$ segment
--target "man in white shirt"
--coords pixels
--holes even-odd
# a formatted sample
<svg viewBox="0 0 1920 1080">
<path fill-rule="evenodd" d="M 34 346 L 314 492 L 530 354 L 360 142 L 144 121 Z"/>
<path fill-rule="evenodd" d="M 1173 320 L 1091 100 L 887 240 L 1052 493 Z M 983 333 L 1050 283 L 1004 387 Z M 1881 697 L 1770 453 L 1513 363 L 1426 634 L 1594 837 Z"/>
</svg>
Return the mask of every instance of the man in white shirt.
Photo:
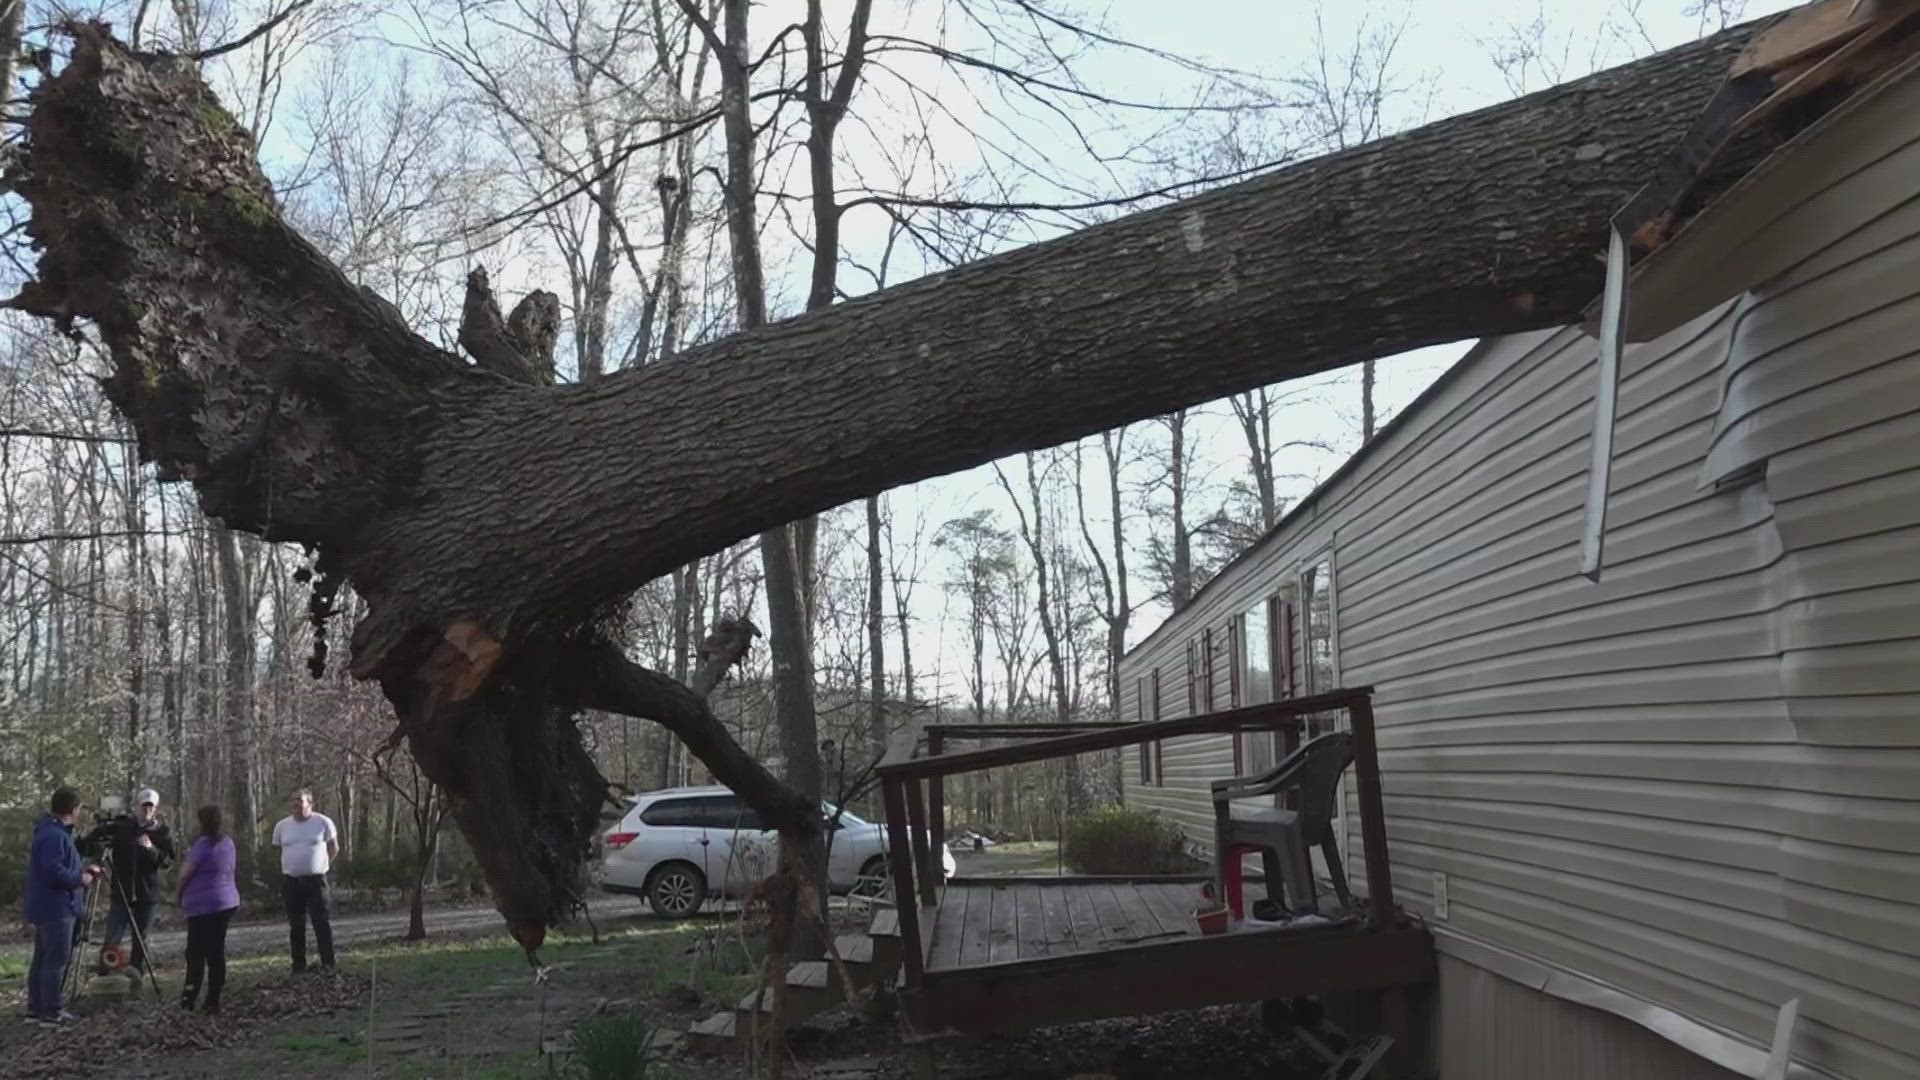
<svg viewBox="0 0 1920 1080">
<path fill-rule="evenodd" d="M 271 842 L 280 849 L 283 875 L 283 897 L 289 922 L 292 967 L 295 974 L 306 971 L 306 922 L 311 915 L 322 970 L 331 971 L 335 965 L 330 919 L 330 892 L 326 875 L 339 851 L 339 834 L 332 819 L 313 811 L 311 791 L 303 788 L 293 793 L 290 799 L 291 814 L 275 824 Z"/>
</svg>

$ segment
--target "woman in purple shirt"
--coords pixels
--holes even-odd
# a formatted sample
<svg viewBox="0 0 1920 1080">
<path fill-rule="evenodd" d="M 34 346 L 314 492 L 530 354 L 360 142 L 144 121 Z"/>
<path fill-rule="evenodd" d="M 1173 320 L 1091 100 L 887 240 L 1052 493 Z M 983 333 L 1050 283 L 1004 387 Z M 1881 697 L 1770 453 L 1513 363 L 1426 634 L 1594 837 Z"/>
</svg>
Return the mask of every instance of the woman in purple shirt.
<svg viewBox="0 0 1920 1080">
<path fill-rule="evenodd" d="M 187 974 L 181 1006 L 190 1012 L 195 1006 L 204 973 L 207 978 L 207 992 L 203 1012 L 218 1013 L 226 970 L 224 949 L 228 926 L 240 903 L 235 877 L 236 850 L 233 840 L 223 833 L 221 811 L 211 804 L 198 809 L 200 834 L 186 855 L 179 878 L 181 910 L 187 921 Z"/>
</svg>

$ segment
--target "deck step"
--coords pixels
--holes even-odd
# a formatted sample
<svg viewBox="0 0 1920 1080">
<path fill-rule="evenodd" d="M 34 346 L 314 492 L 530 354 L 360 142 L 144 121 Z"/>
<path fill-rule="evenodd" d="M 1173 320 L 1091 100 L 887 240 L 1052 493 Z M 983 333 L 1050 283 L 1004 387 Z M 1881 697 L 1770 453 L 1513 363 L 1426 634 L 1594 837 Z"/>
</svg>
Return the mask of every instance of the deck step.
<svg viewBox="0 0 1920 1080">
<path fill-rule="evenodd" d="M 875 944 L 872 938 L 864 934 L 846 934 L 835 937 L 835 951 L 848 966 L 870 964 L 874 962 L 876 953 Z"/>
<path fill-rule="evenodd" d="M 719 1054 L 735 1049 L 738 1024 L 738 1014 L 729 1010 L 691 1024 L 686 1035 L 686 1047 L 696 1052 Z"/>
<path fill-rule="evenodd" d="M 903 945 L 897 910 L 875 911 L 867 933 L 880 949 L 901 949 Z M 922 957 L 927 956 L 931 943 L 935 921 L 930 910 L 922 910 L 918 924 L 921 938 L 920 949 Z M 880 957 L 880 962 L 886 964 L 898 964 L 901 956 L 894 954 L 885 954 Z"/>
<path fill-rule="evenodd" d="M 843 985 L 830 960 L 796 962 L 790 966 L 786 977 L 787 1023 L 794 1024 L 840 1005 L 846 1000 Z M 687 1047 L 702 1053 L 722 1053 L 735 1048 L 740 1031 L 746 1030 L 756 1009 L 763 1015 L 771 1013 L 773 996 L 756 988 L 747 992 L 734 1008 L 690 1025 L 687 1034 Z M 837 936 L 834 942 L 856 990 L 865 989 L 890 978 L 899 956 L 898 938 L 876 940 L 870 936 L 856 933 Z"/>
</svg>

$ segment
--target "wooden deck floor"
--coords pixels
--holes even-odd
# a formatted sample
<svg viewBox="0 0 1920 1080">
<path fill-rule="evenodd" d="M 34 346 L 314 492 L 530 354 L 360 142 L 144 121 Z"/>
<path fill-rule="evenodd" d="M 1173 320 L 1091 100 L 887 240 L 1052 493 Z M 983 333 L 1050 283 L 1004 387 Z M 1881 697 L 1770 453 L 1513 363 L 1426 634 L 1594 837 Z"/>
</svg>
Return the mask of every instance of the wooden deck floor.
<svg viewBox="0 0 1920 1080">
<path fill-rule="evenodd" d="M 989 965 L 1063 957 L 1202 936 L 1192 913 L 1199 894 L 1197 882 L 1161 882 L 1035 883 L 1011 882 L 949 884 L 932 916 L 926 968 L 929 975 Z"/>
<path fill-rule="evenodd" d="M 950 881 L 936 907 L 919 909 L 925 964 L 921 985 L 901 992 L 902 1016 L 913 1039 L 954 1034 L 1016 1031 L 1078 1021 L 1350 990 L 1378 989 L 1427 982 L 1435 976 L 1432 943 L 1425 929 L 1410 923 L 1375 931 L 1357 917 L 1324 918 L 1287 924 L 1245 924 L 1224 935 L 1202 936 L 1193 915 L 1200 882 L 1040 879 Z"/>
</svg>

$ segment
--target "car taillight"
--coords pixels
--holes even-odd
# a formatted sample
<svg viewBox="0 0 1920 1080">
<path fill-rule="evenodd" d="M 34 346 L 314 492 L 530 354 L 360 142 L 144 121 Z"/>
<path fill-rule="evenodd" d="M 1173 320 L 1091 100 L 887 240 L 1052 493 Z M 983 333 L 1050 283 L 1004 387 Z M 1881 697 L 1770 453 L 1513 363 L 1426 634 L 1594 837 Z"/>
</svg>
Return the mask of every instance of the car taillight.
<svg viewBox="0 0 1920 1080">
<path fill-rule="evenodd" d="M 637 839 L 638 834 L 633 832 L 608 833 L 604 838 L 606 849 L 611 850 L 620 850 Z"/>
</svg>

